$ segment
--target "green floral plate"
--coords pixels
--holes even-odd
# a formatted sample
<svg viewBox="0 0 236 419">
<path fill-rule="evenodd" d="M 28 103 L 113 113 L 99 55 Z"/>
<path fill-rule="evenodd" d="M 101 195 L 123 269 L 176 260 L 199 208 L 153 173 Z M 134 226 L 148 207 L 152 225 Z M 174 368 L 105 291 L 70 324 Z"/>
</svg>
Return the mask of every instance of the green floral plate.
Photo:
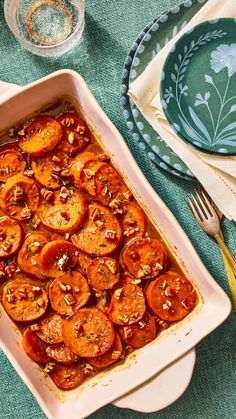
<svg viewBox="0 0 236 419">
<path fill-rule="evenodd" d="M 223 18 L 208 21 L 196 26 L 181 37 L 177 42 L 168 56 L 164 65 L 161 86 L 161 96 L 163 108 L 166 116 L 174 130 L 187 142 L 203 151 L 217 154 L 232 155 L 236 154 L 236 19 Z"/>
<path fill-rule="evenodd" d="M 157 19 L 142 38 L 141 42 L 137 45 L 136 50 L 128 70 L 129 74 L 125 73 L 123 78 L 124 90 L 126 85 L 129 89 L 131 83 L 144 71 L 146 67 L 159 51 L 185 26 L 204 4 L 206 0 L 186 0 L 181 4 L 172 8 Z M 139 111 L 134 103 L 131 101 L 126 103 L 126 111 L 131 112 L 136 126 L 140 133 L 143 148 L 147 146 L 151 148 L 153 153 L 162 160 L 163 167 L 172 168 L 172 171 L 180 173 L 185 179 L 191 180 L 195 179 L 188 168 L 175 153 L 171 150 L 157 133 L 152 128 Z M 130 109 L 127 107 L 130 102 Z"/>
</svg>

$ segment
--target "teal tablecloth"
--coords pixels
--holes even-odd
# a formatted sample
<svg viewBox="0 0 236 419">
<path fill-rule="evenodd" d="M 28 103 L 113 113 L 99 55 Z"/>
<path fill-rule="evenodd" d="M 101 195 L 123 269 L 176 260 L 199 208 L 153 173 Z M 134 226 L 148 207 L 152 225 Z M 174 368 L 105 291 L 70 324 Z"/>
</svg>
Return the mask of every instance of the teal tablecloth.
<svg viewBox="0 0 236 419">
<path fill-rule="evenodd" d="M 188 235 L 206 266 L 224 290 L 228 293 L 228 288 L 218 246 L 199 229 L 186 207 L 184 197 L 193 190 L 194 185 L 154 168 L 130 136 L 123 117 L 120 102 L 120 86 L 123 62 L 133 41 L 147 23 L 166 9 L 176 4 L 177 0 L 86 0 L 86 29 L 81 43 L 72 51 L 59 59 L 46 59 L 35 56 L 23 50 L 8 29 L 4 20 L 3 9 L 3 1 L 1 0 L 0 7 L 0 79 L 24 85 L 59 69 L 68 68 L 78 71 L 87 81 L 98 101 L 125 138 L 135 158 L 153 187 L 173 212 Z M 193 419 L 212 418 L 236 418 L 236 318 L 234 313 L 230 318 L 218 329 L 198 345 L 196 366 L 190 386 L 183 396 L 174 404 L 161 412 L 147 415 L 127 410 L 121 410 L 110 405 L 92 415 L 93 419 L 114 418 L 119 419 L 143 417 Z M 45 417 L 37 403 L 4 355 L 0 352 L 0 419 L 33 419 Z M 232 223 L 224 221 L 224 230 L 226 238 L 232 249 L 236 250 L 236 228 Z"/>
</svg>

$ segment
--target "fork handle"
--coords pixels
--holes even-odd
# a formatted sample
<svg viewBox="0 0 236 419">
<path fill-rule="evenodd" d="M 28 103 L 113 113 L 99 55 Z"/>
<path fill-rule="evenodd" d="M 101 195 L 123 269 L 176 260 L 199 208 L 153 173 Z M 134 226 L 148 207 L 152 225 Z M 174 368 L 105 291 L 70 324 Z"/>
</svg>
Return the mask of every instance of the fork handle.
<svg viewBox="0 0 236 419">
<path fill-rule="evenodd" d="M 235 275 L 232 269 L 230 264 L 229 264 L 228 260 L 222 250 L 222 256 L 224 264 L 226 274 L 231 295 L 232 298 L 234 311 L 236 312 L 236 280 Z"/>
<path fill-rule="evenodd" d="M 236 275 L 236 259 L 227 246 L 224 241 L 218 233 L 217 235 L 216 233 L 215 238 L 221 249 L 223 253 L 227 259 L 229 263 L 234 274 Z"/>
</svg>

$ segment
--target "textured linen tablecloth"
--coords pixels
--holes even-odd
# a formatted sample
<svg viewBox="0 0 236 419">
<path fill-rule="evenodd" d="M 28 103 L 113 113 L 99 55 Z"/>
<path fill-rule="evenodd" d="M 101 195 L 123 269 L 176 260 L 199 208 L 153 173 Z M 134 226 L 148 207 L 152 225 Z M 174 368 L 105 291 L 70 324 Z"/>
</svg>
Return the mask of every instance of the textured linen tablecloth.
<svg viewBox="0 0 236 419">
<path fill-rule="evenodd" d="M 146 24 L 165 10 L 180 2 L 175 0 L 86 0 L 86 28 L 81 42 L 74 50 L 59 58 L 48 59 L 35 56 L 25 51 L 17 42 L 5 23 L 3 11 L 3 1 L 0 2 L 0 80 L 24 85 L 59 69 L 68 68 L 77 71 L 84 77 L 98 101 L 125 138 L 135 158 L 152 186 L 173 212 L 193 243 L 201 258 L 211 273 L 226 292 L 229 293 L 219 249 L 213 240 L 206 236 L 198 227 L 189 212 L 183 198 L 194 189 L 194 184 L 177 178 L 155 168 L 131 137 L 124 120 L 120 103 L 120 86 L 123 63 L 131 45 Z M 146 417 L 164 419 L 236 418 L 236 316 L 232 312 L 230 318 L 220 327 L 197 346 L 197 361 L 192 380 L 185 394 L 171 406 L 160 412 L 149 414 L 138 413 L 130 410 L 119 409 L 109 405 L 90 416 L 94 419 L 114 418 L 119 419 Z M 46 418 L 34 398 L 17 374 L 4 355 L 0 351 L 0 419 L 41 419 Z M 227 241 L 233 250 L 236 251 L 236 226 L 224 220 L 224 231 Z M 157 387 L 153 396 L 159 392 Z"/>
</svg>

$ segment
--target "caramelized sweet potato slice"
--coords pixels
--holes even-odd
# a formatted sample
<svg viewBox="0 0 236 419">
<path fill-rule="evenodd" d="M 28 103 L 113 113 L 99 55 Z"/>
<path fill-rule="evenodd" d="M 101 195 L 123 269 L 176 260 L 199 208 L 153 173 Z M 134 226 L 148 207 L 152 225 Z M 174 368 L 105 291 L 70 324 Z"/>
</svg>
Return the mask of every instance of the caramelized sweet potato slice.
<svg viewBox="0 0 236 419">
<path fill-rule="evenodd" d="M 82 189 L 83 187 L 83 177 L 82 177 L 84 174 L 83 169 L 87 167 L 86 166 L 87 164 L 92 162 L 93 163 L 98 160 L 98 155 L 90 151 L 85 151 L 81 153 L 80 153 L 73 158 L 71 165 L 71 175 L 72 173 L 74 179 L 74 183 L 77 188 Z"/>
<path fill-rule="evenodd" d="M 74 363 L 74 364 L 66 366 L 62 365 L 56 365 L 56 366 L 50 374 L 51 379 L 53 380 L 57 387 L 63 390 L 71 390 L 79 386 L 84 380 L 85 379 L 85 375 L 81 366 L 80 363 Z"/>
<path fill-rule="evenodd" d="M 87 361 L 93 366 L 99 369 L 104 368 L 118 361 L 122 354 L 123 348 L 121 340 L 118 334 L 116 332 L 115 337 L 113 344 L 109 350 L 102 355 L 95 357 L 91 358 L 87 358 Z"/>
<path fill-rule="evenodd" d="M 146 231 L 146 222 L 145 215 L 141 207 L 135 202 L 130 201 L 132 202 L 128 202 L 121 208 L 123 209 L 123 213 L 120 218 L 121 223 L 123 228 L 125 241 L 126 243 L 134 238 L 143 237 Z"/>
<path fill-rule="evenodd" d="M 157 332 L 156 328 L 156 324 L 154 316 L 152 316 L 146 311 L 143 317 L 139 322 L 129 326 L 119 326 L 119 332 L 124 341 L 129 345 L 135 348 L 140 348 L 146 345 L 155 339 Z"/>
<path fill-rule="evenodd" d="M 0 154 L 0 180 L 1 182 L 5 182 L 10 178 L 18 174 L 23 174 L 26 167 L 26 163 L 22 155 L 17 151 L 13 149 L 6 149 L 8 150 L 1 151 Z"/>
<path fill-rule="evenodd" d="M 8 215 L 16 219 L 21 220 L 26 220 L 30 218 L 33 212 L 37 209 L 39 201 L 39 196 L 37 187 L 34 181 L 28 177 L 23 175 L 19 174 L 8 179 L 4 185 L 1 191 L 1 200 L 4 212 Z"/>
<path fill-rule="evenodd" d="M 169 271 L 154 280 L 148 285 L 146 293 L 147 301 L 148 305 L 153 312 L 161 319 L 168 322 L 173 322 L 181 320 L 189 314 L 193 309 L 197 302 L 197 294 L 193 286 L 189 280 L 181 276 L 175 272 Z"/>
<path fill-rule="evenodd" d="M 62 125 L 63 129 L 63 134 L 62 139 L 59 145 L 58 144 L 58 149 L 70 155 L 77 153 L 85 148 L 89 144 L 90 140 L 90 132 L 87 125 L 83 119 L 76 114 L 71 112 L 60 115 L 56 120 Z"/>
<path fill-rule="evenodd" d="M 130 325 L 137 322 L 142 319 L 146 309 L 145 298 L 141 288 L 137 285 L 131 282 L 126 281 L 121 288 L 116 289 L 113 293 L 110 305 L 109 312 L 109 316 L 112 321 L 116 324 L 121 325 Z"/>
<path fill-rule="evenodd" d="M 49 237 L 42 233 L 36 232 L 35 233 L 31 233 L 26 237 L 24 242 L 18 254 L 17 258 L 17 262 L 22 271 L 25 273 L 42 280 L 45 280 L 45 275 L 43 271 L 41 259 L 41 251 L 44 246 L 49 242 Z"/>
<path fill-rule="evenodd" d="M 64 200 L 61 196 L 63 192 L 59 191 L 54 192 L 54 202 L 49 202 L 45 200 L 42 202 L 38 209 L 38 214 L 43 224 L 50 229 L 59 233 L 72 233 L 77 232 L 80 227 L 83 223 L 86 216 L 88 207 L 85 197 L 81 194 L 68 189 L 65 193 L 68 197 Z"/>
<path fill-rule="evenodd" d="M 96 357 L 102 355 L 110 349 L 115 339 L 115 333 L 114 326 L 107 316 L 100 310 L 96 308 L 83 308 L 74 314 L 72 318 L 64 321 L 63 326 L 63 336 L 66 347 L 67 346 L 75 353 L 83 357 Z"/>
<path fill-rule="evenodd" d="M 91 295 L 89 286 L 86 279 L 83 275 L 78 272 L 72 272 L 63 274 L 52 282 L 49 288 L 49 297 L 52 308 L 57 312 L 62 315 L 71 316 L 77 310 L 84 306 L 88 301 Z"/>
<path fill-rule="evenodd" d="M 36 321 L 44 315 L 47 309 L 48 305 L 48 300 L 46 292 L 43 288 L 31 284 L 26 282 L 21 283 L 13 281 L 8 283 L 3 287 L 2 302 L 5 309 L 11 318 L 15 321 L 24 323 Z"/>
<path fill-rule="evenodd" d="M 51 357 L 47 354 L 46 349 L 47 347 L 45 343 L 36 335 L 34 331 L 33 332 L 30 325 L 24 332 L 23 334 L 22 343 L 23 348 L 26 353 L 34 362 L 39 363 L 45 363 L 49 361 Z"/>
<path fill-rule="evenodd" d="M 70 162 L 70 158 L 66 154 L 61 152 L 55 151 L 54 153 L 46 155 L 42 157 L 36 157 L 31 160 L 31 167 L 34 172 L 34 176 L 40 184 L 48 189 L 52 190 L 56 190 L 60 188 L 63 184 L 63 177 L 60 175 L 63 169 L 68 169 Z"/>
<path fill-rule="evenodd" d="M 120 270 L 118 262 L 114 259 L 109 257 L 102 257 L 92 260 L 87 269 L 87 275 L 89 280 L 89 284 L 96 290 L 100 291 L 104 290 L 111 289 L 119 282 L 120 276 Z"/>
<path fill-rule="evenodd" d="M 63 320 L 62 320 L 61 316 L 56 313 L 50 312 L 47 316 L 36 325 L 35 326 L 36 333 L 39 338 L 45 342 L 51 345 L 53 344 L 57 344 L 63 342 L 62 331 L 62 324 Z"/>
<path fill-rule="evenodd" d="M 46 276 L 53 278 L 60 276 L 64 272 L 66 272 L 73 268 L 77 261 L 76 254 L 76 250 L 75 246 L 71 243 L 67 241 L 62 239 L 63 240 L 54 240 L 44 246 L 41 253 L 41 257 L 43 272 Z"/>
<path fill-rule="evenodd" d="M 100 202 L 104 205 L 108 205 L 113 199 L 120 198 L 126 193 L 129 193 L 128 189 L 123 180 L 116 170 L 112 166 L 107 163 L 102 163 L 97 169 L 93 171 L 93 167 L 90 171 L 94 172 L 94 179 L 95 192 L 96 200 Z"/>
<path fill-rule="evenodd" d="M 62 137 L 63 129 L 59 122 L 53 118 L 49 116 L 38 116 L 28 123 L 23 130 L 25 135 L 19 139 L 18 143 L 21 150 L 33 156 L 41 156 L 52 151 L 60 141 Z"/>
<path fill-rule="evenodd" d="M 123 253 L 122 258 L 123 263 L 129 274 L 139 279 L 144 280 L 157 276 L 166 267 L 167 261 L 167 254 L 161 242 L 155 239 L 145 238 L 141 239 L 137 239 L 133 240 L 128 244 Z"/>
<path fill-rule="evenodd" d="M 46 351 L 49 357 L 58 363 L 64 365 L 70 365 L 77 361 L 80 357 L 72 352 L 71 350 L 62 343 L 61 344 L 53 345 L 49 345 L 46 349 Z"/>
<path fill-rule="evenodd" d="M 91 255 L 98 256 L 103 256 L 108 255 L 114 252 L 119 246 L 121 242 L 122 238 L 122 229 L 119 222 L 109 209 L 99 204 L 90 204 L 89 207 L 89 213 L 88 218 L 79 232 L 71 237 L 72 242 L 74 243 L 77 248 Z"/>
<path fill-rule="evenodd" d="M 0 218 L 0 259 L 9 257 L 10 256 L 16 253 L 19 249 L 22 242 L 23 236 L 22 230 L 20 226 L 16 220 L 14 220 L 7 216 L 4 216 Z"/>
</svg>

